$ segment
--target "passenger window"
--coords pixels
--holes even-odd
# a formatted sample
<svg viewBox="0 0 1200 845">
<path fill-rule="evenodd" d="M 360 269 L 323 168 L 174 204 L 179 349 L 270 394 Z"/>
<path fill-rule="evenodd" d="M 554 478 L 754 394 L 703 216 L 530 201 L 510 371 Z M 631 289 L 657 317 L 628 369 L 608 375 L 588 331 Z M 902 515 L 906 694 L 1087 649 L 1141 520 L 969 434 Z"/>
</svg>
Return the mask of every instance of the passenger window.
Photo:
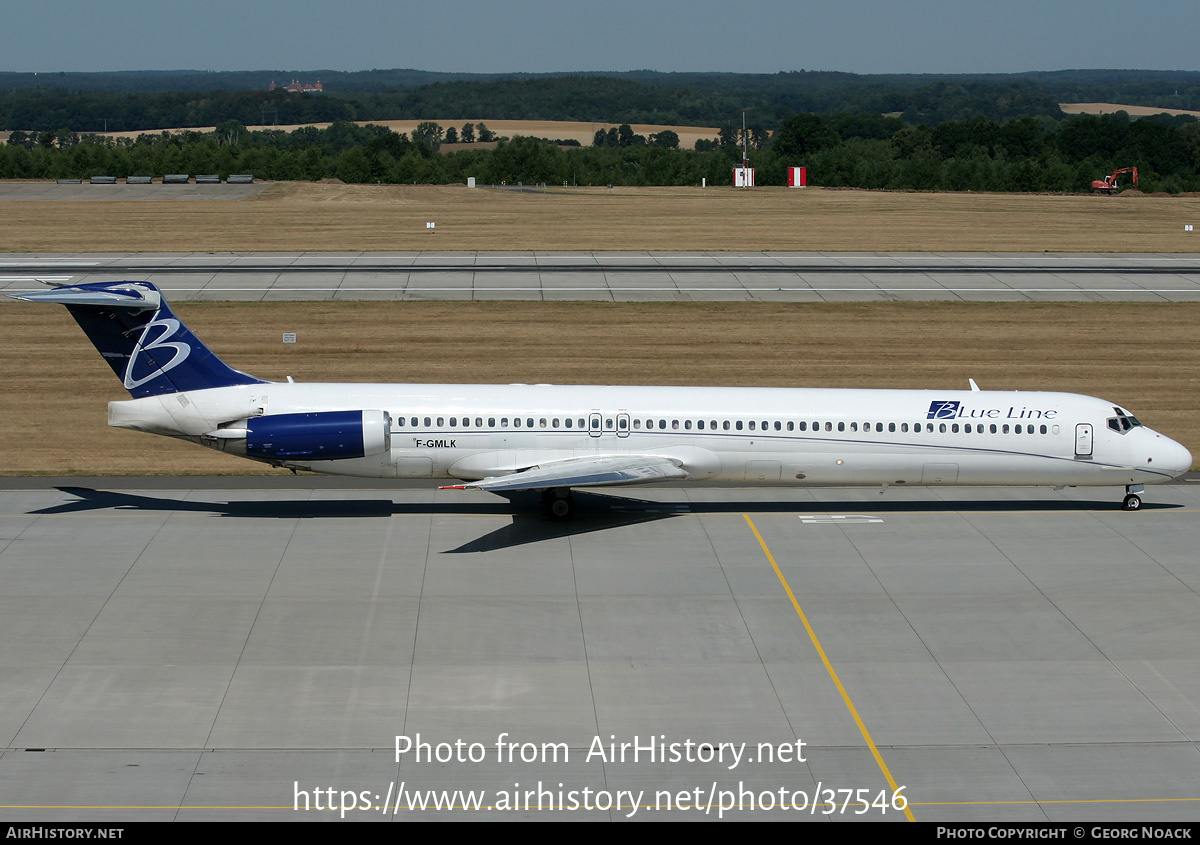
<svg viewBox="0 0 1200 845">
<path fill-rule="evenodd" d="M 691 430 L 692 426 L 692 421 L 690 420 L 685 420 L 684 425 L 685 430 Z"/>
<path fill-rule="evenodd" d="M 727 431 L 730 429 L 730 421 L 726 420 L 724 421 L 723 422 L 723 429 Z"/>
<path fill-rule="evenodd" d="M 513 421 L 513 425 L 516 429 L 521 427 L 521 419 L 519 418 L 514 418 Z"/>
<path fill-rule="evenodd" d="M 940 425 L 939 423 L 939 433 L 946 433 L 947 429 L 947 427 L 945 423 L 941 423 Z"/>
<path fill-rule="evenodd" d="M 891 432 L 895 432 L 896 430 L 896 424 L 894 423 L 889 423 L 888 426 L 888 431 Z"/>
<path fill-rule="evenodd" d="M 431 426 L 432 422 L 430 417 L 425 417 L 424 420 L 424 426 L 428 428 L 429 427 Z"/>
<path fill-rule="evenodd" d="M 798 425 L 800 431 L 807 431 L 808 425 L 806 421 L 800 421 Z"/>
<path fill-rule="evenodd" d="M 739 420 L 735 423 L 736 430 L 741 431 L 743 428 L 743 421 Z"/>
<path fill-rule="evenodd" d="M 1009 434 L 1009 425 L 1004 423 L 1003 428 L 1003 433 L 1007 434 L 1008 432 Z"/>
<path fill-rule="evenodd" d="M 756 427 L 756 422 L 752 420 L 748 422 L 749 430 L 754 431 Z"/>
<path fill-rule="evenodd" d="M 618 429 L 622 431 L 626 430 L 628 427 L 628 421 L 624 418 L 618 418 Z M 554 421 L 557 427 L 557 420 Z"/>
<path fill-rule="evenodd" d="M 488 427 L 491 428 L 495 428 L 496 426 L 496 422 L 495 418 L 488 418 Z"/>
<path fill-rule="evenodd" d="M 844 432 L 845 430 L 845 423 L 843 422 L 838 422 L 837 426 L 837 430 L 840 432 Z"/>
<path fill-rule="evenodd" d="M 788 421 L 787 424 L 787 431 L 793 431 L 795 427 L 795 425 L 794 421 Z"/>
<path fill-rule="evenodd" d="M 778 431 L 782 430 L 782 424 L 779 420 L 774 422 L 774 427 L 776 431 Z"/>
<path fill-rule="evenodd" d="M 903 432 L 907 432 L 908 430 L 908 424 L 906 423 L 902 423 L 901 426 L 901 431 Z"/>
<path fill-rule="evenodd" d="M 850 430 L 853 432 L 857 432 L 858 428 L 858 426 L 857 422 L 852 422 L 850 425 Z"/>
<path fill-rule="evenodd" d="M 827 421 L 825 424 L 825 431 L 830 432 L 833 430 L 832 422 Z"/>
<path fill-rule="evenodd" d="M 438 417 L 437 419 L 437 423 L 438 427 L 440 427 L 444 426 L 444 418 L 442 417 Z"/>
<path fill-rule="evenodd" d="M 951 426 L 952 433 L 958 433 L 959 431 L 959 424 L 956 423 Z"/>
<path fill-rule="evenodd" d="M 990 424 L 990 433 L 994 434 L 997 433 L 997 428 L 996 424 Z"/>
<path fill-rule="evenodd" d="M 534 422 L 533 418 L 527 418 L 526 423 L 527 423 L 527 427 L 532 428 L 534 424 Z"/>
<path fill-rule="evenodd" d="M 972 424 L 969 423 L 964 425 L 964 429 L 965 433 L 972 433 Z"/>
<path fill-rule="evenodd" d="M 1045 434 L 1047 433 L 1047 426 L 1043 424 L 1041 425 L 1040 426 L 1040 433 L 1044 435 Z"/>
</svg>

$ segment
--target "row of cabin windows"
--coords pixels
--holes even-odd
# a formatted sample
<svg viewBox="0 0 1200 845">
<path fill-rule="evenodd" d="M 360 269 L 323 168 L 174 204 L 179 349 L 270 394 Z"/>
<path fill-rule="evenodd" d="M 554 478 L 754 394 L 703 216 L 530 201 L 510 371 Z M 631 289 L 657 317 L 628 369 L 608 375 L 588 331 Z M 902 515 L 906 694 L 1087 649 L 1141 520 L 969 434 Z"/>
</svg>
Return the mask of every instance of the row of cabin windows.
<svg viewBox="0 0 1200 845">
<path fill-rule="evenodd" d="M 832 432 L 847 432 L 932 433 L 982 433 L 1048 434 L 1048 425 L 1022 424 L 946 423 L 927 423 L 863 422 L 850 422 L 790 421 L 725 420 L 720 422 L 713 420 L 671 420 L 659 419 L 632 420 L 632 429 L 661 430 L 680 430 L 769 431 Z M 513 428 L 587 429 L 586 418 L 514 418 L 510 421 Z M 448 425 L 453 428 L 484 428 L 485 417 L 450 417 Z M 433 427 L 446 427 L 446 417 L 416 417 L 408 418 L 410 427 Z M 487 417 L 486 428 L 507 427 L 511 424 L 508 417 Z M 613 420 L 607 417 L 604 428 L 609 431 L 613 430 Z M 618 418 L 618 426 L 623 432 L 626 428 L 626 419 Z M 396 417 L 397 426 L 404 427 L 406 417 Z M 1052 432 L 1058 435 L 1059 427 L 1055 424 Z"/>
<path fill-rule="evenodd" d="M 811 425 L 811 432 L 872 432 L 893 432 L 910 432 L 910 423 L 875 423 L 865 422 L 860 425 L 857 421 L 848 422 L 814 421 Z M 940 433 L 984 433 L 987 429 L 992 433 L 1048 433 L 1047 425 L 1018 424 L 1010 428 L 1009 424 L 992 424 L 986 429 L 984 424 L 940 423 L 935 430 Z M 757 421 L 725 420 L 720 423 L 721 430 L 728 431 L 810 431 L 809 421 Z M 934 423 L 911 423 L 911 431 L 915 433 L 935 433 Z M 667 429 L 668 420 L 661 419 L 649 419 L 644 421 L 647 429 Z M 682 425 L 683 430 L 691 430 L 694 426 L 692 420 L 683 420 Z M 718 422 L 714 420 L 707 422 L 708 430 L 718 430 Z M 670 420 L 670 428 L 677 430 L 681 427 L 680 420 Z M 704 430 L 707 424 L 703 419 L 695 422 L 696 429 Z M 633 420 L 634 430 L 642 428 L 642 420 Z"/>
<path fill-rule="evenodd" d="M 510 424 L 514 428 L 535 428 L 535 418 L 504 417 L 498 418 L 490 417 L 486 418 L 487 428 L 508 428 Z M 536 427 L 543 428 L 587 429 L 585 418 L 574 419 L 569 417 L 563 420 L 558 418 L 540 418 L 536 423 Z M 447 419 L 443 417 L 414 417 L 408 418 L 408 425 L 415 428 L 421 426 L 429 428 L 435 425 L 440 428 L 447 426 Z M 449 417 L 448 422 L 449 427 L 469 427 L 484 428 L 485 417 Z M 406 417 L 398 416 L 394 420 L 399 427 L 406 426 Z"/>
</svg>

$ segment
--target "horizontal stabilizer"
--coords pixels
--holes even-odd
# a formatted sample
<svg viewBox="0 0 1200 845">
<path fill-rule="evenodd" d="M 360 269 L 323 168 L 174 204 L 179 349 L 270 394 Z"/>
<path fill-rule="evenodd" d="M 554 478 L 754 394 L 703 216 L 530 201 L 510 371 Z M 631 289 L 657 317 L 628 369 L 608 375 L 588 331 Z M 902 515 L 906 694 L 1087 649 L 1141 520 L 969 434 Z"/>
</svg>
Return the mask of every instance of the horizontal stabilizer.
<svg viewBox="0 0 1200 845">
<path fill-rule="evenodd" d="M 57 303 L 67 305 L 113 307 L 139 310 L 158 309 L 162 301 L 161 294 L 158 290 L 131 286 L 125 287 L 113 286 L 102 289 L 92 289 L 76 286 L 55 288 L 50 290 L 26 293 L 8 294 L 13 298 L 24 301 Z"/>
<path fill-rule="evenodd" d="M 617 456 L 576 458 L 533 467 L 524 471 L 451 486 L 444 489 L 479 489 L 492 492 L 545 489 L 559 487 L 583 487 L 629 485 L 692 477 L 674 461 L 655 456 L 626 455 Z"/>
</svg>

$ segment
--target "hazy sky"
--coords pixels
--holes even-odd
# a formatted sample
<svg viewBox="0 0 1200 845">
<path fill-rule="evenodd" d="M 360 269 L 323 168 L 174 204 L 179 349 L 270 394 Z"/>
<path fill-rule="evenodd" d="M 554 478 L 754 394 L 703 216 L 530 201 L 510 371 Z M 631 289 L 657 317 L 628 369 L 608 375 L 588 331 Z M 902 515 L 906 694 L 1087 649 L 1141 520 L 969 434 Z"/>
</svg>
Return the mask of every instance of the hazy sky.
<svg viewBox="0 0 1200 845">
<path fill-rule="evenodd" d="M 804 69 L 868 72 L 1010 72 L 1075 68 L 1126 68 L 1200 70 L 1196 0 L 1148 0 L 1138 3 L 1109 0 L 1012 0 L 979 4 L 968 0 L 820 0 L 738 0 L 729 3 L 710 0 L 488 0 L 292 0 L 267 3 L 260 0 L 211 0 L 189 3 L 149 0 L 102 2 L 75 0 L 2 0 L 5 23 L 0 29 L 0 70 L 42 72 L 159 69 L 246 70 L 414 68 L 426 70 L 480 72 L 622 70 L 769 72 Z"/>
</svg>

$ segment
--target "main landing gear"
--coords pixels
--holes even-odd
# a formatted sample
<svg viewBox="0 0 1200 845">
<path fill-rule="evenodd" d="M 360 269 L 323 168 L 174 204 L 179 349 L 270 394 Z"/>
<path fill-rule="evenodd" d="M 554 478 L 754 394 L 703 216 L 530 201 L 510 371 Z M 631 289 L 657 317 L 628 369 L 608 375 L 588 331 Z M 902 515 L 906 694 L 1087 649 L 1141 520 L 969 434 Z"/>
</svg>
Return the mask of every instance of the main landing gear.
<svg viewBox="0 0 1200 845">
<path fill-rule="evenodd" d="M 1135 511 L 1140 510 L 1142 503 L 1141 495 L 1144 491 L 1143 485 L 1130 485 L 1126 487 L 1126 495 L 1123 500 L 1122 506 L 1123 510 L 1130 511 Z"/>
<path fill-rule="evenodd" d="M 543 491 L 542 498 L 543 508 L 547 516 L 553 521 L 567 521 L 574 515 L 575 505 L 570 488 L 550 488 Z"/>
</svg>

